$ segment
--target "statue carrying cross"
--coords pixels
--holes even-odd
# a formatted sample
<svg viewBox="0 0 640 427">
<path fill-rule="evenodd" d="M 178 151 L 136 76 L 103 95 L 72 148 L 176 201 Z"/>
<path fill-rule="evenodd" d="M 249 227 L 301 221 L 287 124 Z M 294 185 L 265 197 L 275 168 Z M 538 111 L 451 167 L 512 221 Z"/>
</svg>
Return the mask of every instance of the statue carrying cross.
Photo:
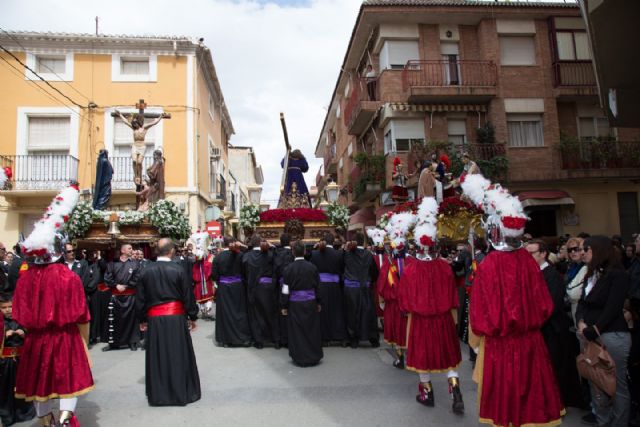
<svg viewBox="0 0 640 427">
<path fill-rule="evenodd" d="M 171 119 L 171 113 L 148 113 L 144 111 L 147 106 L 143 99 L 134 105 L 138 109 L 138 113 L 122 113 L 117 110 L 110 115 L 113 117 L 120 117 L 126 125 L 133 130 L 133 135 L 132 156 L 134 175 L 134 182 L 138 191 L 142 184 L 142 165 L 146 148 L 145 143 L 145 139 L 148 129 L 156 125 L 163 119 Z M 146 125 L 144 124 L 145 118 L 154 119 L 152 122 Z"/>
</svg>

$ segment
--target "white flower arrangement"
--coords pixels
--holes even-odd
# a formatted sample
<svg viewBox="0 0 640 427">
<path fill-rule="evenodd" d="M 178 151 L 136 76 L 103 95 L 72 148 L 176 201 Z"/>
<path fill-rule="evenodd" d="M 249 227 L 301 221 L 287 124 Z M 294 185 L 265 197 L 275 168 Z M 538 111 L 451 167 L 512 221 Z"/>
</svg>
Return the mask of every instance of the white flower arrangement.
<svg viewBox="0 0 640 427">
<path fill-rule="evenodd" d="M 94 220 L 96 211 L 93 210 L 90 202 L 84 201 L 77 204 L 65 226 L 66 233 L 68 234 L 69 238 L 74 239 L 84 236 L 90 227 Z"/>
<path fill-rule="evenodd" d="M 161 235 L 181 240 L 186 240 L 192 232 L 186 217 L 173 202 L 166 200 L 160 200 L 154 203 L 148 212 L 148 218 L 152 225 L 158 228 Z"/>
<path fill-rule="evenodd" d="M 249 229 L 254 230 L 260 221 L 260 215 L 261 211 L 259 206 L 254 204 L 248 204 L 241 207 L 240 212 L 239 225 L 244 229 Z"/>
<path fill-rule="evenodd" d="M 348 226 L 349 222 L 349 211 L 347 207 L 336 202 L 333 202 L 328 206 L 327 211 L 327 215 L 329 224 L 341 229 L 346 230 Z"/>
</svg>

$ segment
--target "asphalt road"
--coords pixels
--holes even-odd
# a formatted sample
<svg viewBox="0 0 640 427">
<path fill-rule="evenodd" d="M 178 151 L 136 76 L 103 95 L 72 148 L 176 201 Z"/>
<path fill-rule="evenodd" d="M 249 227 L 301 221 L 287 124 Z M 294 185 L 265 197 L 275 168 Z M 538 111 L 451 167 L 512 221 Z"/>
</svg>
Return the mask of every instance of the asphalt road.
<svg viewBox="0 0 640 427">
<path fill-rule="evenodd" d="M 213 322 L 199 321 L 199 328 L 193 335 L 202 388 L 202 400 L 185 407 L 148 407 L 144 391 L 144 352 L 125 350 L 104 353 L 100 351 L 103 344 L 94 347 L 91 352 L 96 390 L 80 398 L 77 413 L 83 427 L 124 427 L 201 425 L 224 426 L 330 426 L 338 425 L 367 426 L 477 426 L 477 388 L 471 379 L 471 364 L 465 360 L 459 370 L 466 409 L 464 416 L 452 414 L 445 373 L 432 375 L 436 404 L 434 408 L 427 408 L 415 402 L 418 381 L 417 374 L 392 368 L 392 355 L 384 345 L 377 349 L 366 347 L 355 349 L 336 347 L 325 348 L 324 359 L 318 367 L 300 368 L 293 365 L 286 349 L 220 348 L 213 345 Z M 564 425 L 580 425 L 581 410 L 570 410 Z M 18 426 L 40 425 L 36 421 Z"/>
</svg>

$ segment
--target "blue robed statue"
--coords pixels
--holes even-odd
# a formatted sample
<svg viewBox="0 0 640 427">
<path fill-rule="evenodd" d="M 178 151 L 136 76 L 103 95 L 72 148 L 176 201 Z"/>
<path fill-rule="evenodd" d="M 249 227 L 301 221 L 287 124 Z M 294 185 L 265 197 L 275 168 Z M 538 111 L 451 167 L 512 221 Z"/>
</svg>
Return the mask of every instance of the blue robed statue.
<svg viewBox="0 0 640 427">
<path fill-rule="evenodd" d="M 286 171 L 286 179 L 282 194 L 281 193 L 278 208 L 307 208 L 311 207 L 309 192 L 302 173 L 308 172 L 309 167 L 304 155 L 297 149 L 291 152 L 288 157 L 288 163 Z M 281 162 L 281 167 L 284 169 L 285 158 Z"/>
</svg>

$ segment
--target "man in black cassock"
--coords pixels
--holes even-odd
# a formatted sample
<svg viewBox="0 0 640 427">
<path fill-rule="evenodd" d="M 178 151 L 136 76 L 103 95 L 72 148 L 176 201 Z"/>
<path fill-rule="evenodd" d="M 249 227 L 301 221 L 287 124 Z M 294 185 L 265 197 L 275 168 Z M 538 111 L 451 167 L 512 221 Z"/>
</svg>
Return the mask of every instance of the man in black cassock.
<svg viewBox="0 0 640 427">
<path fill-rule="evenodd" d="M 311 263 L 304 259 L 305 251 L 304 244 L 300 241 L 296 241 L 293 245 L 294 262 L 288 265 L 284 270 L 283 276 L 284 280 L 281 297 L 282 313 L 288 317 L 287 325 L 289 333 L 289 354 L 295 364 L 301 367 L 305 367 L 317 365 L 323 357 L 320 314 L 322 303 L 318 290 L 320 283 L 318 269 Z"/>
<path fill-rule="evenodd" d="M 369 341 L 373 347 L 379 347 L 379 337 L 377 325 L 376 313 L 371 290 L 371 284 L 376 282 L 377 276 L 377 269 L 372 253 L 364 248 L 364 236 L 361 232 L 355 235 L 355 248 L 352 241 L 349 248 L 344 253 L 344 273 L 343 277 L 344 287 L 344 307 L 346 315 L 347 329 L 352 348 L 357 348 L 360 341 Z"/>
<path fill-rule="evenodd" d="M 216 283 L 216 307 L 215 342 L 225 347 L 238 346 L 249 346 L 251 341 L 251 333 L 249 325 L 246 288 L 242 280 L 241 272 L 242 266 L 242 254 L 236 241 L 233 237 L 224 237 L 224 250 L 214 258 L 212 265 L 211 278 Z"/>
<path fill-rule="evenodd" d="M 93 283 L 91 280 L 90 268 L 88 263 L 85 259 L 76 259 L 76 252 L 72 244 L 66 243 L 65 246 L 65 252 L 63 257 L 60 262 L 66 265 L 68 268 L 79 276 L 82 282 L 86 297 L 88 303 L 90 295 L 94 292 Z"/>
<path fill-rule="evenodd" d="M 274 284 L 273 254 L 270 250 L 269 245 L 258 233 L 251 237 L 250 243 L 251 249 L 244 254 L 242 264 L 242 271 L 243 281 L 247 287 L 249 306 L 249 321 L 251 328 L 254 346 L 259 349 L 263 348 L 264 344 L 269 342 L 273 343 L 276 349 L 280 348 L 280 341 L 278 323 L 279 309 L 278 305 L 279 285 Z"/>
<path fill-rule="evenodd" d="M 274 261 L 274 277 L 275 281 L 281 293 L 283 281 L 283 274 L 285 267 L 294 261 L 294 257 L 290 245 L 291 237 L 287 232 L 280 235 L 280 247 L 276 249 Z M 287 321 L 287 317 L 280 313 L 279 316 L 278 321 L 280 337 L 280 344 L 286 347 L 288 344 Z"/>
<path fill-rule="evenodd" d="M 314 264 L 319 271 L 320 283 L 318 291 L 322 301 L 321 324 L 323 346 L 327 346 L 330 342 L 335 341 L 340 342 L 346 345 L 348 338 L 345 322 L 345 317 L 343 297 L 343 292 L 341 286 L 341 278 L 343 271 L 343 256 L 341 252 L 333 248 L 334 238 L 333 234 L 329 233 L 325 233 L 322 240 L 312 252 L 310 262 Z"/>
<path fill-rule="evenodd" d="M 196 330 L 196 324 L 198 309 L 192 289 L 182 268 L 171 260 L 176 247 L 169 238 L 161 238 L 158 243 L 158 253 L 157 262 L 149 264 L 144 270 L 138 283 L 136 299 L 136 310 L 140 325 L 140 330 L 146 333 L 145 380 L 147 400 L 150 406 L 183 406 L 201 399 L 200 381 L 190 333 Z"/>
<path fill-rule="evenodd" d="M 93 204 L 92 206 L 94 210 L 102 210 L 108 203 L 110 199 L 112 191 L 111 186 L 111 182 L 113 174 L 113 168 L 108 158 L 108 151 L 105 149 L 100 150 L 97 162 L 96 177 L 96 182 L 95 186 Z"/>
<path fill-rule="evenodd" d="M 89 298 L 89 308 L 91 317 L 90 326 L 90 334 L 89 343 L 94 344 L 100 341 L 107 342 L 107 327 L 108 306 L 110 299 L 110 293 L 104 282 L 104 275 L 107 268 L 107 263 L 101 256 L 100 251 L 90 251 L 88 254 L 88 260 L 90 272 L 91 287 L 94 291 Z"/>
<path fill-rule="evenodd" d="M 140 339 L 140 333 L 135 311 L 136 288 L 139 274 L 137 261 L 132 259 L 132 245 L 123 243 L 120 250 L 120 257 L 116 260 L 108 263 L 104 279 L 112 294 L 109 305 L 108 320 L 108 346 L 104 347 L 102 351 L 108 351 L 127 346 L 133 351 L 137 350 L 138 343 Z"/>
</svg>

